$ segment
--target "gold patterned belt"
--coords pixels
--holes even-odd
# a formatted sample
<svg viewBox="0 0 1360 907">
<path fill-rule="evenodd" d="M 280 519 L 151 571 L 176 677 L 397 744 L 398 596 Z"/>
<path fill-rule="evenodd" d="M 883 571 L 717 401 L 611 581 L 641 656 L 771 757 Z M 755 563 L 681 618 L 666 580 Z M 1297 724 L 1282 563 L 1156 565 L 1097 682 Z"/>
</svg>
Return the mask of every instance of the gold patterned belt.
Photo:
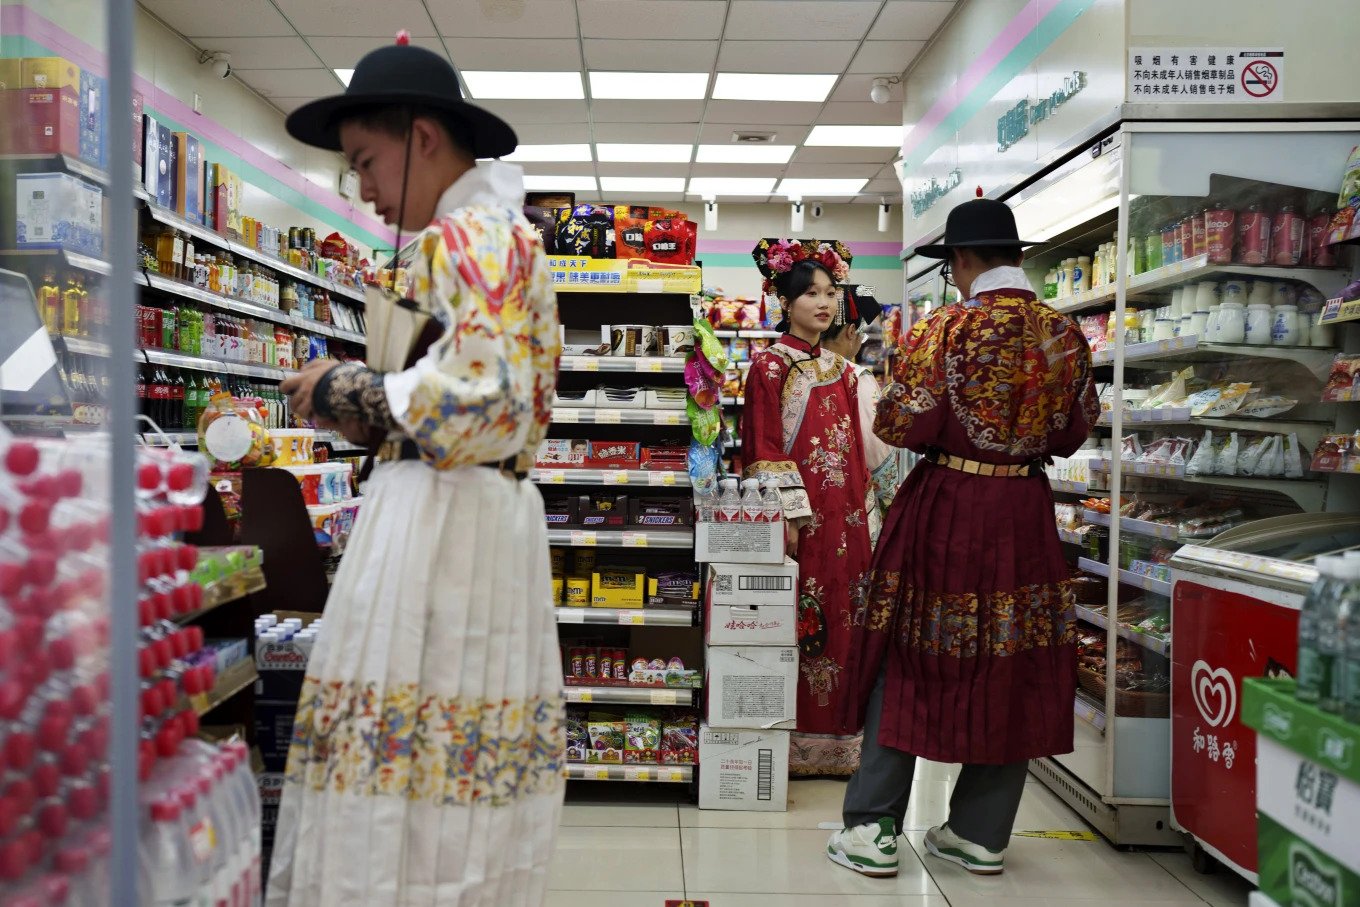
<svg viewBox="0 0 1360 907">
<path fill-rule="evenodd" d="M 939 451 L 932 451 L 925 456 L 926 460 L 936 465 L 973 475 L 993 477 L 1025 477 L 1043 474 L 1043 463 L 1039 460 L 1032 460 L 1026 463 L 1010 465 L 986 463 L 952 455 Z"/>
<path fill-rule="evenodd" d="M 410 439 L 393 439 L 384 442 L 377 450 L 376 459 L 385 462 L 408 460 L 421 460 L 421 454 L 418 445 Z M 478 464 L 482 467 L 498 470 L 516 479 L 521 480 L 527 477 L 527 473 L 517 469 L 517 455 L 503 460 Z"/>
</svg>

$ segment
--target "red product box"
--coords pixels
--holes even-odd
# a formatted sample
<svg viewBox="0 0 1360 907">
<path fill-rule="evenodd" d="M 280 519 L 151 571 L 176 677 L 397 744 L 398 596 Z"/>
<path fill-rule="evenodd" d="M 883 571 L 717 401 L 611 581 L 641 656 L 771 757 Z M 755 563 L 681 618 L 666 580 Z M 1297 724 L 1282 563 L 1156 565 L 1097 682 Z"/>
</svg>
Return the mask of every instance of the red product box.
<svg viewBox="0 0 1360 907">
<path fill-rule="evenodd" d="M 639 441 L 591 441 L 587 453 L 585 467 L 600 469 L 638 469 L 642 449 Z"/>
<path fill-rule="evenodd" d="M 641 454 L 641 468 L 645 470 L 679 471 L 684 472 L 688 467 L 688 448 L 681 446 L 654 446 L 645 448 Z"/>
<path fill-rule="evenodd" d="M 12 127 L 10 152 L 25 154 L 64 154 L 78 158 L 80 149 L 80 116 L 79 99 L 75 90 L 70 88 L 48 89 L 27 88 L 5 91 L 3 100 L 0 104 L 0 113 Z"/>
</svg>

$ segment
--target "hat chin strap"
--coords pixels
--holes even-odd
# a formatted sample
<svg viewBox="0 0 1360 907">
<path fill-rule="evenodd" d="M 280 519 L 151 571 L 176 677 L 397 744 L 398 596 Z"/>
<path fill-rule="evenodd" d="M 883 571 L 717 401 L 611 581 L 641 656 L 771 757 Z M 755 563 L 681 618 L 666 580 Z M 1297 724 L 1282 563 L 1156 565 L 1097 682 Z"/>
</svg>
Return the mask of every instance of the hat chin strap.
<svg viewBox="0 0 1360 907">
<path fill-rule="evenodd" d="M 405 152 L 401 190 L 392 269 L 391 284 L 392 291 L 396 294 L 397 276 L 400 264 L 400 254 L 402 247 L 401 236 L 405 211 L 412 152 L 413 136 L 414 108 L 407 106 L 408 115 Z"/>
</svg>

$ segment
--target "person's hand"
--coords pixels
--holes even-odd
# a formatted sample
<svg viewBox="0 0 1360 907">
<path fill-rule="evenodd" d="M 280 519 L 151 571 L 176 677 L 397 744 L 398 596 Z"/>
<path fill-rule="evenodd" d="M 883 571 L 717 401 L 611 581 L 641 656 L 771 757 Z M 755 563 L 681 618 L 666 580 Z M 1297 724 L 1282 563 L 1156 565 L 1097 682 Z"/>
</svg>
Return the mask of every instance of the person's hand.
<svg viewBox="0 0 1360 907">
<path fill-rule="evenodd" d="M 799 545 L 800 531 L 801 526 L 792 520 L 785 520 L 786 552 L 790 557 L 797 557 Z"/>
<path fill-rule="evenodd" d="M 316 385 L 325 374 L 340 365 L 338 361 L 327 359 L 317 359 L 307 364 L 300 372 L 285 379 L 280 385 L 280 392 L 288 396 L 289 409 L 300 419 L 310 420 L 314 417 L 313 394 Z"/>
</svg>

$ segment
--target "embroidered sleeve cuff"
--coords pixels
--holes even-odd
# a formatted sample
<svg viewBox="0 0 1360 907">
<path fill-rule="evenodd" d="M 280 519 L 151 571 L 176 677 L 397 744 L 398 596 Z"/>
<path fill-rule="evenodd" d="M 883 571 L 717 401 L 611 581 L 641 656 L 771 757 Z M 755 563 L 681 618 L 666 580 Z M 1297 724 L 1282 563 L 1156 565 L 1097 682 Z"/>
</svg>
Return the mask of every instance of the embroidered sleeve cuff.
<svg viewBox="0 0 1360 907">
<path fill-rule="evenodd" d="M 313 407 L 318 416 L 336 422 L 357 420 L 389 431 L 398 426 L 388 405 L 383 374 L 356 363 L 346 363 L 330 370 L 316 384 L 313 395 Z"/>
<path fill-rule="evenodd" d="M 806 491 L 800 487 L 785 487 L 780 489 L 785 519 L 792 520 L 802 518 L 810 518 L 813 514 Z"/>
</svg>

